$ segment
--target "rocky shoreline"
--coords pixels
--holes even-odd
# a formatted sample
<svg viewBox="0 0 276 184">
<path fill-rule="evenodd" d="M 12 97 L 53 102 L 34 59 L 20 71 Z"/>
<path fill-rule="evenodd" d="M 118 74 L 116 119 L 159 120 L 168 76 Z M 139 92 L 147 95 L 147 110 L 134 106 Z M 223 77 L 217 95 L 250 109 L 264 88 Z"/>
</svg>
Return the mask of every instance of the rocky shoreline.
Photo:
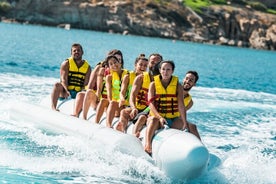
<svg viewBox="0 0 276 184">
<path fill-rule="evenodd" d="M 15 21 L 25 23 L 46 25 L 63 27 L 67 29 L 74 28 L 116 33 L 148 36 L 165 38 L 195 42 L 234 46 L 268 50 L 276 50 L 276 15 L 263 13 L 253 10 L 249 7 L 242 7 L 225 5 L 221 6 L 213 6 L 203 9 L 201 13 L 197 13 L 175 0 L 165 4 L 157 4 L 151 1 L 141 1 L 137 0 L 131 1 L 100 1 L 102 2 L 79 0 L 72 1 L 56 0 L 42 0 L 38 1 L 28 0 L 16 0 L 11 3 L 11 7 L 8 12 L 1 13 L 1 21 Z"/>
</svg>

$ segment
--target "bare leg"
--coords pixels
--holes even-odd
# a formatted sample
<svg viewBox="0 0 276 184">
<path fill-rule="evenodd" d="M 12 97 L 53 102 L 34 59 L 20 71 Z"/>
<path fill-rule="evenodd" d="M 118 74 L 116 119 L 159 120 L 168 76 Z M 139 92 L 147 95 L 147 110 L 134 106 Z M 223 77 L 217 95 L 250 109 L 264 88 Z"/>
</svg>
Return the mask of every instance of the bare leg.
<svg viewBox="0 0 276 184">
<path fill-rule="evenodd" d="M 97 107 L 95 119 L 95 123 L 99 123 L 104 112 L 106 107 L 108 107 L 109 101 L 106 99 L 101 99 Z"/>
<path fill-rule="evenodd" d="M 160 128 L 160 126 L 159 119 L 156 118 L 152 116 L 148 118 L 146 131 L 145 138 L 145 145 L 144 149 L 147 153 L 151 155 L 152 151 L 152 138 L 156 130 Z"/>
<path fill-rule="evenodd" d="M 131 113 L 132 109 L 130 108 L 125 108 L 127 109 L 123 109 L 120 114 L 119 122 L 116 128 L 116 130 L 123 132 L 125 132 L 126 127 L 130 118 L 129 114 Z"/>
<path fill-rule="evenodd" d="M 145 115 L 140 115 L 133 128 L 132 132 L 138 139 L 140 136 L 140 132 L 145 124 L 146 124 L 147 118 L 147 116 Z"/>
<path fill-rule="evenodd" d="M 83 119 L 87 119 L 87 116 L 90 106 L 95 109 L 96 107 L 97 101 L 97 97 L 93 90 L 89 89 L 85 94 L 83 102 L 83 108 L 82 106 L 83 112 Z"/>
<path fill-rule="evenodd" d="M 116 109 L 117 110 L 119 110 L 119 103 L 114 101 L 111 101 L 107 109 L 106 124 L 107 127 L 112 127 L 112 122 L 115 116 Z"/>
<path fill-rule="evenodd" d="M 195 124 L 188 122 L 189 131 L 197 137 L 199 138 L 200 141 L 201 139 L 201 138 L 198 132 L 197 127 Z"/>
<path fill-rule="evenodd" d="M 63 86 L 59 83 L 56 83 L 54 86 L 51 96 L 52 103 L 51 107 L 53 110 L 57 110 L 56 108 L 58 99 L 60 95 L 61 95 L 63 90 Z"/>
<path fill-rule="evenodd" d="M 76 97 L 75 104 L 74 103 L 73 113 L 72 115 L 76 117 L 78 117 L 82 109 L 83 100 L 84 98 L 85 92 L 79 92 Z"/>
</svg>

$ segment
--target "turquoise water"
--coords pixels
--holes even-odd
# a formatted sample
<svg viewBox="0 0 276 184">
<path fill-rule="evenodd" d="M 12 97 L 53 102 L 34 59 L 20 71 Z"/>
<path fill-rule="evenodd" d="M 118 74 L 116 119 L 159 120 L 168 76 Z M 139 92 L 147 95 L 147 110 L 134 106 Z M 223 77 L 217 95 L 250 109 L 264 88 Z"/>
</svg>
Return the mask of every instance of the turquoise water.
<svg viewBox="0 0 276 184">
<path fill-rule="evenodd" d="M 0 183 L 176 183 L 276 183 L 276 158 L 276 52 L 197 44 L 166 39 L 140 37 L 130 35 L 124 36 L 120 35 L 73 29 L 69 31 L 60 28 L 0 23 L 0 80 Z M 124 53 L 125 67 L 129 69 L 133 68 L 134 59 L 141 53 L 149 54 L 155 52 L 161 53 L 165 59 L 173 60 L 176 64 L 175 74 L 182 78 L 187 70 L 198 70 L 200 77 L 197 86 L 190 91 L 194 99 L 195 105 L 188 113 L 188 120 L 197 124 L 203 142 L 210 152 L 220 158 L 221 162 L 215 163 L 216 167 L 206 171 L 201 177 L 191 181 L 174 181 L 166 176 L 157 168 L 143 160 L 138 160 L 119 153 L 106 153 L 93 143 L 92 148 L 76 137 L 59 134 L 55 134 L 29 126 L 21 122 L 14 122 L 9 117 L 9 106 L 16 105 L 17 101 L 32 103 L 37 103 L 46 96 L 50 94 L 53 84 L 58 81 L 60 63 L 70 55 L 70 50 L 72 42 L 78 42 L 82 44 L 85 52 L 84 57 L 93 65 L 102 60 L 108 51 L 115 48 L 119 49 Z"/>
</svg>

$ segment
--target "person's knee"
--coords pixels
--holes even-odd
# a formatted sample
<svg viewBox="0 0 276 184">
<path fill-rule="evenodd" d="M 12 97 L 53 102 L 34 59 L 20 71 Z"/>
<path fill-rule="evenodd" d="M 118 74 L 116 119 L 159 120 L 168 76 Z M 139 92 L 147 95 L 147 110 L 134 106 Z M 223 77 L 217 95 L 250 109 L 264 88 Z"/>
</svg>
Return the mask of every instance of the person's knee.
<svg viewBox="0 0 276 184">
<path fill-rule="evenodd" d="M 84 95 L 84 93 L 82 92 L 78 92 L 76 96 L 76 99 L 83 99 Z"/>
<path fill-rule="evenodd" d="M 123 109 L 122 111 L 121 109 L 120 115 L 121 117 L 126 118 L 127 118 L 129 114 L 127 110 L 128 109 Z"/>
<path fill-rule="evenodd" d="M 125 110 L 123 109 L 122 111 L 121 109 L 120 116 L 124 117 L 125 115 Z"/>
<path fill-rule="evenodd" d="M 147 126 L 151 129 L 154 128 L 152 129 L 157 129 L 159 126 L 159 119 L 155 117 L 152 116 L 148 118 L 147 122 Z"/>
<path fill-rule="evenodd" d="M 148 119 L 148 121 L 154 121 L 156 118 L 154 116 L 150 116 Z"/>
<path fill-rule="evenodd" d="M 106 107 L 107 105 L 108 107 L 109 101 L 108 100 L 103 98 L 103 99 L 100 100 L 100 103 L 101 105 Z"/>
<path fill-rule="evenodd" d="M 113 107 L 117 107 L 118 106 L 118 102 L 114 101 L 111 101 L 109 105 L 109 106 L 113 108 Z"/>
<path fill-rule="evenodd" d="M 86 98 L 90 98 L 88 99 L 92 98 L 92 97 L 94 93 L 94 91 L 90 89 L 89 88 L 86 92 Z"/>
<path fill-rule="evenodd" d="M 85 92 L 89 93 L 94 91 L 91 89 L 86 89 L 88 90 Z"/>
<path fill-rule="evenodd" d="M 54 88 L 59 91 L 60 91 L 64 88 L 63 87 L 60 82 L 58 82 L 54 84 Z"/>
<path fill-rule="evenodd" d="M 89 89 L 85 92 L 89 95 L 93 95 L 94 93 L 95 92 L 91 89 Z"/>
<path fill-rule="evenodd" d="M 137 121 L 142 122 L 146 122 L 147 118 L 145 115 L 141 115 L 141 117 L 140 115 Z"/>
<path fill-rule="evenodd" d="M 60 82 L 56 82 L 54 85 L 54 87 L 57 87 L 61 85 L 61 83 Z"/>
</svg>

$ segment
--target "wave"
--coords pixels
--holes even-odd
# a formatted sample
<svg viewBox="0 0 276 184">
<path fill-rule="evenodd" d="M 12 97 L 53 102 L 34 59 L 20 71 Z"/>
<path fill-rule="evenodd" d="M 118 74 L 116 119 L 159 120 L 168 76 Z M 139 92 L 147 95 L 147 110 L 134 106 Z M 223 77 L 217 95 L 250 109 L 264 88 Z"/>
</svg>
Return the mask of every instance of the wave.
<svg viewBox="0 0 276 184">
<path fill-rule="evenodd" d="M 259 105 L 270 105 L 272 106 L 276 104 L 276 95 L 264 92 L 256 92 L 238 89 L 218 88 L 198 87 L 194 87 L 190 92 L 195 99 L 204 100 L 217 100 L 219 104 L 224 104 L 221 102 L 226 102 L 231 104 L 231 101 L 235 106 L 235 102 L 249 102 L 254 104 L 251 105 L 256 105 L 255 102 Z M 12 94 L 16 96 L 16 95 L 20 94 L 28 96 L 32 96 L 41 95 L 42 98 L 46 93 L 50 93 L 55 82 L 57 82 L 60 80 L 58 78 L 50 77 L 42 77 L 33 75 L 29 76 L 13 73 L 4 73 L 6 74 L 0 73 L 1 82 L 0 83 L 1 87 L 0 92 Z M 214 103 L 203 103 L 205 105 Z"/>
<path fill-rule="evenodd" d="M 107 181 L 133 183 L 141 183 L 145 182 L 150 183 L 167 183 L 170 179 L 156 167 L 146 160 L 123 154 L 119 152 L 110 151 L 98 142 L 75 137 L 62 134 L 58 134 L 31 127 L 29 123 L 20 122 L 16 122 L 0 120 L 0 132 L 1 136 L 0 145 L 0 164 L 2 168 L 8 168 L 9 171 L 16 170 L 16 177 L 19 177 L 21 170 L 25 173 L 23 180 L 39 180 L 45 176 L 56 180 L 60 182 L 73 183 L 77 182 L 86 183 L 89 181 L 99 181 L 103 182 L 103 178 Z"/>
</svg>

